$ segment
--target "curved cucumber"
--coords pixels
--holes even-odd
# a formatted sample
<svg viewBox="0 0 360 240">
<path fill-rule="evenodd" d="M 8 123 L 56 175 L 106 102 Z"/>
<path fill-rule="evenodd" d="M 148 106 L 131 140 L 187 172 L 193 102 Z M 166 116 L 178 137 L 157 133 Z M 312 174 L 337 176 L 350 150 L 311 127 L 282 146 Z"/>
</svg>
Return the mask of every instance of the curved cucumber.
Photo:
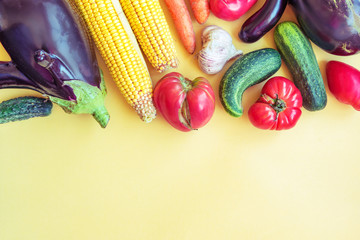
<svg viewBox="0 0 360 240">
<path fill-rule="evenodd" d="M 287 21 L 288 22 L 283 22 L 277 25 L 274 32 L 274 37 L 275 43 L 279 51 L 293 78 L 294 83 L 300 91 L 303 98 L 303 104 L 304 108 L 310 111 L 316 111 L 325 108 L 327 101 L 327 97 L 323 79 L 319 67 L 317 60 L 310 42 L 298 26 L 298 25 L 293 22 Z"/>
<path fill-rule="evenodd" d="M 33 97 L 20 97 L 12 99 L 0 103 L 0 124 L 16 121 L 25 120 L 31 118 L 38 117 L 42 117 L 50 115 L 53 106 L 52 102 L 43 98 Z"/>
<path fill-rule="evenodd" d="M 243 114 L 242 99 L 243 94 L 246 89 L 265 80 L 275 73 L 281 67 L 281 56 L 275 49 L 269 48 L 266 48 L 250 52 L 237 59 L 229 68 L 225 73 L 220 83 L 219 89 L 221 102 L 226 111 L 231 115 L 235 117 L 239 117 Z"/>
</svg>

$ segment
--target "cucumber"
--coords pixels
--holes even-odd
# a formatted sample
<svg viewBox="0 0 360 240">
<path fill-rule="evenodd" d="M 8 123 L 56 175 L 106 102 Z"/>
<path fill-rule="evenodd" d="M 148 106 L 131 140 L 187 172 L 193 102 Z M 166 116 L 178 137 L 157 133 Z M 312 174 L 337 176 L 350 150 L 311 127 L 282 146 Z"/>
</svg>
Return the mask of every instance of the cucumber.
<svg viewBox="0 0 360 240">
<path fill-rule="evenodd" d="M 0 103 L 0 124 L 16 121 L 24 120 L 36 117 L 44 117 L 50 115 L 53 106 L 52 102 L 43 98 L 33 97 L 19 97 L 17 98 L 11 99 Z"/>
<path fill-rule="evenodd" d="M 310 111 L 316 111 L 325 108 L 327 101 L 327 97 L 323 79 L 319 67 L 316 57 L 310 42 L 295 22 L 287 21 L 277 25 L 274 31 L 274 38 L 278 51 L 279 51 L 284 62 L 288 68 L 293 78 L 294 83 L 301 93 L 303 100 L 303 104 L 304 108 Z"/>
<path fill-rule="evenodd" d="M 240 117 L 243 113 L 242 99 L 244 91 L 250 87 L 265 80 L 275 73 L 281 66 L 281 56 L 277 50 L 270 48 L 265 48 L 247 53 L 233 63 L 225 73 L 220 81 L 219 90 L 221 103 L 227 112 L 234 117 Z"/>
</svg>

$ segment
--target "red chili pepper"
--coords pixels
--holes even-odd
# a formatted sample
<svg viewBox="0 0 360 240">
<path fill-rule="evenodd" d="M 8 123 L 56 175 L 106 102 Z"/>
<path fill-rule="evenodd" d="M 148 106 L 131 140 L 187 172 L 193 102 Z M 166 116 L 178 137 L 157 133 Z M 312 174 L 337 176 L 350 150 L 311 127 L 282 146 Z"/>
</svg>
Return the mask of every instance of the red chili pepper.
<svg viewBox="0 0 360 240">
<path fill-rule="evenodd" d="M 254 126 L 261 129 L 280 130 L 290 129 L 295 126 L 302 113 L 301 109 L 302 105 L 302 97 L 300 92 L 293 82 L 283 77 L 273 77 L 266 82 L 262 89 L 260 98 L 250 108 L 248 112 L 249 119 Z"/>
<path fill-rule="evenodd" d="M 211 118 L 214 112 L 215 106 L 215 94 L 208 80 L 202 77 L 198 77 L 192 81 L 186 78 L 182 74 L 175 72 L 167 74 L 158 81 L 154 89 L 154 103 L 157 110 L 161 113 L 168 123 L 170 123 L 174 128 L 185 132 L 197 129 L 204 126 Z"/>
<path fill-rule="evenodd" d="M 330 92 L 335 96 L 337 100 L 345 104 L 351 105 L 358 111 L 360 111 L 360 71 L 352 66 L 342 62 L 336 61 L 330 61 L 327 63 L 326 70 L 327 80 Z"/>
</svg>

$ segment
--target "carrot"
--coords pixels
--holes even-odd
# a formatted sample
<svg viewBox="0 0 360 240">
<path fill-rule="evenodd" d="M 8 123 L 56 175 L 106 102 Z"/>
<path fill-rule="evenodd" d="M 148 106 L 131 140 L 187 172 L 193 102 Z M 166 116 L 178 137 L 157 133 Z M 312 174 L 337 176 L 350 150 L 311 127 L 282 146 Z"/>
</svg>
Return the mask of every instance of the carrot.
<svg viewBox="0 0 360 240">
<path fill-rule="evenodd" d="M 210 14 L 209 0 L 190 0 L 191 7 L 195 18 L 199 24 L 201 24 L 205 23 L 208 18 Z"/>
<path fill-rule="evenodd" d="M 188 10 L 184 1 L 185 0 L 164 0 L 167 7 L 169 11 L 175 25 L 175 28 L 179 36 L 182 43 L 187 51 L 191 54 L 193 54 L 195 50 L 196 46 L 195 33 L 193 27 L 192 22 L 189 11 Z"/>
</svg>

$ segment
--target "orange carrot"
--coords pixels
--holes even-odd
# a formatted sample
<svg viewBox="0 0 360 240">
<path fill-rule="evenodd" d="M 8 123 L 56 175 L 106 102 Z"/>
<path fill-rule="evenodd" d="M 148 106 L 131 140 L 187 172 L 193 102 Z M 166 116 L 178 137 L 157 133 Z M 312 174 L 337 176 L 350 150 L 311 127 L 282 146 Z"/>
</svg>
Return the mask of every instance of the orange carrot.
<svg viewBox="0 0 360 240">
<path fill-rule="evenodd" d="M 193 27 L 191 18 L 188 10 L 184 1 L 185 0 L 165 0 L 165 3 L 167 7 L 174 22 L 176 30 L 179 36 L 181 41 L 185 48 L 190 54 L 194 53 L 196 47 L 195 34 Z"/>
<path fill-rule="evenodd" d="M 191 7 L 195 18 L 199 24 L 201 24 L 205 23 L 208 18 L 210 14 L 209 0 L 190 0 Z"/>
</svg>

